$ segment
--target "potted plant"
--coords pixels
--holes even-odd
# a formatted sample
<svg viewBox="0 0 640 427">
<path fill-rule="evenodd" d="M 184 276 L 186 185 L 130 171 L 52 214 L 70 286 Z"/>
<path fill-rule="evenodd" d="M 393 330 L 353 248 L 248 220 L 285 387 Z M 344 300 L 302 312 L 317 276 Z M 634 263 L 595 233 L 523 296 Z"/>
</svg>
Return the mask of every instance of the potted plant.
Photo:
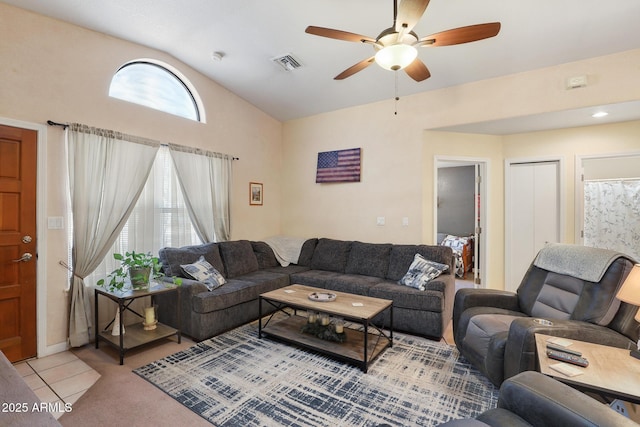
<svg viewBox="0 0 640 427">
<path fill-rule="evenodd" d="M 97 282 L 98 286 L 105 287 L 111 291 L 116 290 L 122 291 L 127 282 L 126 278 L 129 278 L 133 290 L 137 290 L 148 289 L 149 285 L 150 279 L 163 276 L 158 258 L 151 255 L 151 253 L 142 253 L 133 251 L 127 252 L 123 255 L 119 253 L 114 253 L 113 258 L 121 262 L 120 267 L 110 273 L 107 278 L 109 283 L 105 286 L 105 279 L 101 279 Z"/>
</svg>

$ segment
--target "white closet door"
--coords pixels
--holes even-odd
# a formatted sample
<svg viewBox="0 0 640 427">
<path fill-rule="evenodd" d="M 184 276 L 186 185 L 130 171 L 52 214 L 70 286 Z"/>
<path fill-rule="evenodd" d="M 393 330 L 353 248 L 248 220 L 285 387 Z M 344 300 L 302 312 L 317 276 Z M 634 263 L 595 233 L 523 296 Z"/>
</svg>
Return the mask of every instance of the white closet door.
<svg viewBox="0 0 640 427">
<path fill-rule="evenodd" d="M 507 177 L 508 181 L 506 199 L 506 225 L 505 287 L 506 290 L 515 291 L 538 251 L 548 242 L 559 242 L 559 166 L 557 162 L 540 162 L 538 163 L 514 163 L 509 165 Z"/>
</svg>

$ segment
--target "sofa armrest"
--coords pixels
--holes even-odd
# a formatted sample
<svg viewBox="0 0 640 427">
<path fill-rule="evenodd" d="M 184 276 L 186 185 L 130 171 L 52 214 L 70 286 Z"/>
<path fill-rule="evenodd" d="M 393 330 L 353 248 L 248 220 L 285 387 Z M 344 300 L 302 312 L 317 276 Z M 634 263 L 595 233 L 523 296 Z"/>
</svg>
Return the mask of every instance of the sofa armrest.
<svg viewBox="0 0 640 427">
<path fill-rule="evenodd" d="M 637 424 L 617 413 L 607 406 L 568 386 L 536 372 L 524 372 L 505 381 L 501 386 L 498 407 L 505 409 L 516 414 L 534 426 L 575 426 L 579 425 L 594 426 L 632 426 Z"/>
<path fill-rule="evenodd" d="M 536 369 L 536 353 L 535 334 L 537 333 L 616 347 L 621 348 L 627 348 L 631 345 L 636 345 L 629 338 L 607 327 L 596 325 L 587 322 L 568 320 L 552 320 L 553 324 L 548 326 L 538 324 L 531 318 L 516 318 L 511 324 L 505 350 L 504 363 L 504 377 L 508 378 L 522 372 Z"/>
<path fill-rule="evenodd" d="M 179 322 L 176 311 L 177 305 L 176 293 L 164 293 L 155 295 L 156 303 L 163 308 L 157 312 L 159 321 L 175 328 L 180 326 L 183 334 L 193 336 L 196 331 L 191 331 L 191 317 L 193 310 L 193 304 L 192 300 L 193 296 L 203 292 L 208 292 L 207 288 L 202 282 L 191 279 L 182 278 L 182 285 L 178 287 L 178 292 L 180 296 L 180 308 L 181 318 Z M 160 280 L 164 282 L 173 283 L 173 279 L 169 277 L 164 277 Z"/>
<path fill-rule="evenodd" d="M 461 289 L 456 292 L 454 301 L 453 314 L 453 326 L 455 331 L 461 316 L 464 311 L 472 307 L 492 307 L 512 311 L 520 311 L 516 293 L 504 291 L 488 289 Z"/>
</svg>

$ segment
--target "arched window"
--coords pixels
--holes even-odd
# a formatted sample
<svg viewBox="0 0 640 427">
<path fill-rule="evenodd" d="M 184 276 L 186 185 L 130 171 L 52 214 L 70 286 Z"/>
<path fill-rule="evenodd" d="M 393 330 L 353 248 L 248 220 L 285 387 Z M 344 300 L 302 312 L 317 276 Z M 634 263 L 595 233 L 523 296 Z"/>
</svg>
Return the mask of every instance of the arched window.
<svg viewBox="0 0 640 427">
<path fill-rule="evenodd" d="M 110 84 L 109 96 L 138 104 L 178 116 L 201 122 L 205 122 L 200 100 L 191 84 L 175 70 L 164 64 L 150 60 L 136 60 L 123 65 L 115 74 Z"/>
</svg>

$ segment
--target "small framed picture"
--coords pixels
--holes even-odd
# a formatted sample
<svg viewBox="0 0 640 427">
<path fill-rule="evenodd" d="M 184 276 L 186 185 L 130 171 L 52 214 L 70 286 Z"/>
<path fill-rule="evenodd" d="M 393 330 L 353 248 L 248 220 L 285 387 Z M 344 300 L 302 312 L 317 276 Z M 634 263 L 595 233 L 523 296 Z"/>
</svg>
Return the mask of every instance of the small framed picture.
<svg viewBox="0 0 640 427">
<path fill-rule="evenodd" d="M 261 183 L 250 182 L 250 205 L 263 205 L 263 184 Z"/>
</svg>

